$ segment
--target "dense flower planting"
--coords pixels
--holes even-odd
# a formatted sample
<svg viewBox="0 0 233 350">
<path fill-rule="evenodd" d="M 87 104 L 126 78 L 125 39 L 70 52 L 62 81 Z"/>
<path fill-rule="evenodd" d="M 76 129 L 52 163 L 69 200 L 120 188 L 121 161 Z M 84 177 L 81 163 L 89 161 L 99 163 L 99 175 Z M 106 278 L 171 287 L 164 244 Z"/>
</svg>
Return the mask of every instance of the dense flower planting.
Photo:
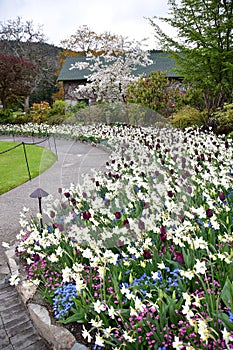
<svg viewBox="0 0 233 350">
<path fill-rule="evenodd" d="M 103 142 L 112 149 L 105 172 L 94 172 L 90 176 L 86 176 L 82 185 L 72 185 L 66 189 L 58 189 L 58 197 L 48 199 L 45 210 L 50 219 L 42 230 L 36 219 L 28 220 L 26 210 L 21 215 L 21 230 L 18 236 L 17 252 L 26 260 L 29 283 L 36 284 L 44 297 L 52 305 L 56 319 L 62 323 L 79 322 L 83 324 L 83 336 L 88 342 L 95 341 L 94 349 L 139 349 L 176 350 L 207 349 L 213 350 L 233 349 L 233 187 L 233 154 L 232 141 L 223 137 L 217 137 L 211 132 L 190 129 L 185 131 L 163 128 L 159 129 L 138 127 L 97 125 L 84 127 L 66 126 L 50 130 L 55 134 L 72 135 L 78 139 L 80 135 Z M 18 282 L 19 276 L 12 276 L 12 281 Z M 26 133 L 34 126 L 24 126 Z M 40 130 L 47 130 L 47 126 L 40 125 Z"/>
</svg>

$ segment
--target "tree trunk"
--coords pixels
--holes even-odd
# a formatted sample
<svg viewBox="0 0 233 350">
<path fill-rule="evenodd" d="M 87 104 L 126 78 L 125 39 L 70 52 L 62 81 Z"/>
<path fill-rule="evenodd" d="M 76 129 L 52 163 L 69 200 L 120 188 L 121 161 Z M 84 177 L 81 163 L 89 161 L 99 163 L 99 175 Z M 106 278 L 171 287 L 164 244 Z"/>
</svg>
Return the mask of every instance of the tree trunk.
<svg viewBox="0 0 233 350">
<path fill-rule="evenodd" d="M 24 112 L 28 113 L 29 111 L 29 96 L 27 96 L 25 97 L 24 106 Z"/>
</svg>

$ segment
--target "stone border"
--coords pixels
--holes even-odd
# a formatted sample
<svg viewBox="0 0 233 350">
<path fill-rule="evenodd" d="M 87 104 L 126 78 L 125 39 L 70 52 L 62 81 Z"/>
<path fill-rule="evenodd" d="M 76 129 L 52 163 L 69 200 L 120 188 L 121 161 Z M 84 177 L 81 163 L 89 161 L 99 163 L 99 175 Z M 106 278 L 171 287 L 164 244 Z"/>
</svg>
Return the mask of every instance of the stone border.
<svg viewBox="0 0 233 350">
<path fill-rule="evenodd" d="M 59 325 L 59 326 L 52 324 L 51 318 L 50 318 L 48 310 L 43 306 L 29 300 L 32 300 L 37 290 L 36 286 L 28 286 L 25 281 L 21 281 L 16 287 L 19 294 L 29 314 L 31 319 L 38 331 L 41 337 L 50 345 L 52 350 L 90 350 L 84 345 L 76 342 L 76 340 L 72 333 L 65 328 Z M 11 275 L 19 274 L 19 267 L 17 263 L 17 258 L 15 254 L 15 246 L 11 246 L 5 253 L 7 258 L 10 271 Z"/>
</svg>

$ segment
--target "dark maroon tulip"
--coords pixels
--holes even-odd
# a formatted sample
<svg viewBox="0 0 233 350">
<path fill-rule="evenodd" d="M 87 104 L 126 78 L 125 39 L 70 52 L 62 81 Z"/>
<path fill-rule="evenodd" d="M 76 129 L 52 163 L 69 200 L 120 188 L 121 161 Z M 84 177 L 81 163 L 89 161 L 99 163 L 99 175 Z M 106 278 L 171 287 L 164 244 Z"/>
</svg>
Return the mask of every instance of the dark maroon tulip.
<svg viewBox="0 0 233 350">
<path fill-rule="evenodd" d="M 151 251 L 148 249 L 144 249 L 143 253 L 143 257 L 146 259 L 151 259 L 152 257 Z"/>
<path fill-rule="evenodd" d="M 173 192 L 171 190 L 167 192 L 168 196 L 168 197 L 172 198 L 173 196 Z"/>
<path fill-rule="evenodd" d="M 213 216 L 213 212 L 212 209 L 207 209 L 206 212 L 206 216 L 210 218 L 211 217 Z"/>
<path fill-rule="evenodd" d="M 127 228 L 131 227 L 130 226 L 128 219 L 125 219 L 123 222 L 124 226 Z"/>
<path fill-rule="evenodd" d="M 124 245 L 124 241 L 118 240 L 117 246 L 120 248 L 122 248 Z"/>
<path fill-rule="evenodd" d="M 174 173 L 174 169 L 170 169 L 170 174 L 173 175 Z"/>
<path fill-rule="evenodd" d="M 75 198 L 71 198 L 71 202 L 73 205 L 74 207 L 76 204 L 76 199 Z"/>
<path fill-rule="evenodd" d="M 38 254 L 34 254 L 33 257 L 34 262 L 38 262 L 40 260 L 40 256 Z"/>
<path fill-rule="evenodd" d="M 159 237 L 162 242 L 166 242 L 167 241 L 167 237 L 166 233 L 161 233 L 159 236 Z"/>
<path fill-rule="evenodd" d="M 161 226 L 160 229 L 160 233 L 162 234 L 166 234 L 166 228 L 163 226 Z"/>
<path fill-rule="evenodd" d="M 71 196 L 69 192 L 65 192 L 64 195 L 67 199 L 68 198 Z"/>
<path fill-rule="evenodd" d="M 222 201 L 224 201 L 226 197 L 224 193 L 225 192 L 220 192 L 219 195 L 219 199 Z"/>
<path fill-rule="evenodd" d="M 51 210 L 50 213 L 50 217 L 53 218 L 55 217 L 55 212 Z"/>
<path fill-rule="evenodd" d="M 88 220 L 89 219 L 91 218 L 91 213 L 87 211 L 84 211 L 82 214 L 84 219 Z"/>
<path fill-rule="evenodd" d="M 184 216 L 181 214 L 179 214 L 178 217 L 181 223 L 185 222 L 184 221 Z"/>
<path fill-rule="evenodd" d="M 143 221 L 141 220 L 139 220 L 138 225 L 139 229 L 144 230 L 145 229 L 145 225 Z"/>
<path fill-rule="evenodd" d="M 117 219 L 120 219 L 121 217 L 121 213 L 119 212 L 115 212 L 115 214 L 114 214 Z"/>
<path fill-rule="evenodd" d="M 183 254 L 177 251 L 175 252 L 174 253 L 174 260 L 179 263 L 179 264 L 184 265 L 185 261 L 184 263 L 184 258 Z"/>
</svg>

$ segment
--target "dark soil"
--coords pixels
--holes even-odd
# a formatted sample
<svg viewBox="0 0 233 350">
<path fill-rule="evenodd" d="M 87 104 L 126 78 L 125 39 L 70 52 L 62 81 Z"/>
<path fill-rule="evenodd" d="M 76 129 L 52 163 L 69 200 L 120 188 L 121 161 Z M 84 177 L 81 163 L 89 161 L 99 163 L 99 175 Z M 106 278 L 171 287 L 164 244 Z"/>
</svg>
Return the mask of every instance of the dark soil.
<svg viewBox="0 0 233 350">
<path fill-rule="evenodd" d="M 76 322 L 72 322 L 67 324 L 63 324 L 57 321 L 54 317 L 52 307 L 51 305 L 43 300 L 41 294 L 37 291 L 33 298 L 33 301 L 38 304 L 45 307 L 48 310 L 52 324 L 57 326 L 59 327 L 63 327 L 70 331 L 74 336 L 78 344 L 79 343 L 85 345 L 88 349 L 92 350 L 94 349 L 95 341 L 95 336 L 94 332 L 91 333 L 92 337 L 93 337 L 91 342 L 89 344 L 86 339 L 83 338 L 82 334 L 83 328 L 83 324 Z M 85 327 L 88 331 L 91 328 L 89 324 L 85 324 Z"/>
</svg>

